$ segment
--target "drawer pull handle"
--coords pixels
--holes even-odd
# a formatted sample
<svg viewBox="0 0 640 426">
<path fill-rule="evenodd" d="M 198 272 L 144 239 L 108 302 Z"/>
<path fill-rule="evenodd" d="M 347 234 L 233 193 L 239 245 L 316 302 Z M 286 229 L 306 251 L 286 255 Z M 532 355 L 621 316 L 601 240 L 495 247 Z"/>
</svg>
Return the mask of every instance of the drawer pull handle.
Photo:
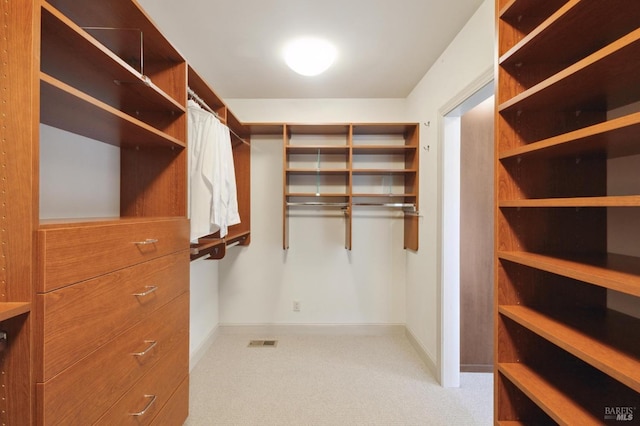
<svg viewBox="0 0 640 426">
<path fill-rule="evenodd" d="M 139 293 L 134 293 L 133 296 L 139 297 L 143 297 L 148 295 L 158 290 L 158 287 L 156 286 L 145 286 L 146 291 Z"/>
<path fill-rule="evenodd" d="M 134 244 L 139 245 L 148 245 L 157 243 L 160 240 L 152 238 L 149 238 L 143 241 L 134 242 Z"/>
<path fill-rule="evenodd" d="M 146 340 L 143 342 L 151 344 L 143 351 L 141 352 L 137 352 L 130 354 L 134 356 L 140 357 L 144 356 L 150 351 L 157 345 L 157 341 L 150 340 Z"/>
<path fill-rule="evenodd" d="M 149 398 L 150 400 L 143 410 L 138 412 L 132 413 L 130 413 L 131 416 L 140 417 L 138 416 L 143 416 L 151 407 L 155 402 L 157 397 L 155 396 L 157 395 L 144 395 L 145 398 Z"/>
</svg>

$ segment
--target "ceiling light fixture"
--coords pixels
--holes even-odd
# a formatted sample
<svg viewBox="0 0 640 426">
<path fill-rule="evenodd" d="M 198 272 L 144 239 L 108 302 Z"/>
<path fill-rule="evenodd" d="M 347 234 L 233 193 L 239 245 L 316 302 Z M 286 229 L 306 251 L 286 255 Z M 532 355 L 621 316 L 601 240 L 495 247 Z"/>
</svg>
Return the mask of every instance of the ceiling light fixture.
<svg viewBox="0 0 640 426">
<path fill-rule="evenodd" d="M 285 61 L 290 68 L 301 75 L 310 76 L 318 75 L 325 71 L 331 66 L 335 59 L 337 53 L 335 47 L 325 40 L 317 38 L 307 37 L 297 39 L 285 45 L 284 54 Z"/>
</svg>

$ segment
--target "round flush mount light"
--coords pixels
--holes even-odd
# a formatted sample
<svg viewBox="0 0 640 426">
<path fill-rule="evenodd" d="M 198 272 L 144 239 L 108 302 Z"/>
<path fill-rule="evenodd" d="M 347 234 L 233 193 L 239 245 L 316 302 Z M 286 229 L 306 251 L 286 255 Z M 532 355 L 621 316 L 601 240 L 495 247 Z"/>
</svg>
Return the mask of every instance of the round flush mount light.
<svg viewBox="0 0 640 426">
<path fill-rule="evenodd" d="M 336 55 L 336 50 L 334 46 L 325 40 L 318 38 L 307 37 L 294 40 L 287 44 L 284 49 L 284 55 L 285 61 L 290 68 L 301 75 L 308 76 L 313 76 L 318 75 L 325 71 L 331 66 L 335 59 Z"/>
</svg>

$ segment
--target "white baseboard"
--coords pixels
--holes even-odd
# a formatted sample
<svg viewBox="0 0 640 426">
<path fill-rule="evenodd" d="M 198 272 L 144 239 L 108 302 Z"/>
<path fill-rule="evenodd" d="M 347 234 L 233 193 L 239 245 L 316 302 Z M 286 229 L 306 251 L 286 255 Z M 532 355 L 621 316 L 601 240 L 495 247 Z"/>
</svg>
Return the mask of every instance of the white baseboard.
<svg viewBox="0 0 640 426">
<path fill-rule="evenodd" d="M 429 353 L 415 337 L 414 335 L 408 327 L 405 327 L 406 332 L 405 333 L 408 339 L 428 369 L 440 384 L 441 383 L 441 379 L 436 363 L 433 358 Z"/>
<path fill-rule="evenodd" d="M 221 324 L 219 327 L 220 334 L 241 334 L 254 335 L 265 338 L 278 335 L 401 335 L 405 333 L 405 324 Z"/>
<path fill-rule="evenodd" d="M 220 327 L 216 326 L 207 336 L 199 346 L 190 354 L 189 371 L 191 372 L 198 363 L 209 349 L 220 333 Z"/>
</svg>

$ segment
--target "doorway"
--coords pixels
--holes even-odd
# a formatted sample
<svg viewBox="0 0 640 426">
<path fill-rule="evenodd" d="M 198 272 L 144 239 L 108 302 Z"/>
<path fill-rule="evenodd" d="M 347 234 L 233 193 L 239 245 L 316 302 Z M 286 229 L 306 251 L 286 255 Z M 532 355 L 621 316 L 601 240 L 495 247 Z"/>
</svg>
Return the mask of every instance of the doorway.
<svg viewBox="0 0 640 426">
<path fill-rule="evenodd" d="M 466 270 L 467 256 L 484 251 L 487 258 L 493 259 L 493 225 L 489 224 L 483 229 L 489 231 L 491 243 L 476 251 L 472 240 L 467 240 L 468 232 L 466 224 L 461 235 L 461 220 L 466 220 L 466 213 L 461 213 L 461 179 L 469 179 L 461 174 L 462 120 L 464 115 L 492 97 L 494 93 L 493 80 L 493 73 L 489 70 L 441 109 L 442 131 L 441 188 L 442 192 L 441 209 L 441 284 L 440 373 L 441 384 L 445 387 L 456 387 L 460 386 L 462 321 L 461 316 L 461 277 L 474 274 Z M 490 195 L 490 206 L 493 202 L 493 170 L 483 185 Z M 492 318 L 492 308 L 493 300 L 490 296 L 488 307 L 478 307 L 487 317 Z M 493 344 L 492 328 L 490 324 L 488 334 L 479 336 L 481 340 Z M 489 280 L 484 279 L 483 283 L 493 289 L 493 279 L 492 274 Z M 465 260 L 465 269 L 461 269 L 461 254 Z M 462 255 L 462 241 L 468 250 Z M 491 171 L 493 169 L 493 154 L 490 154 Z M 476 229 L 483 230 L 482 226 L 475 225 Z M 493 128 L 493 111 L 491 117 L 491 125 Z M 489 366 L 484 366 L 482 370 L 489 370 Z M 470 319 L 464 319 L 465 324 L 469 323 Z M 467 282 L 463 284 L 466 293 Z M 493 219 L 493 207 L 490 214 Z M 493 153 L 493 142 L 491 148 Z"/>
<path fill-rule="evenodd" d="M 491 96 L 462 115 L 461 119 L 460 150 L 460 319 L 460 368 L 462 372 L 493 372 L 493 278 L 494 220 L 493 216 L 494 168 L 493 162 L 494 144 L 494 96 Z"/>
</svg>

